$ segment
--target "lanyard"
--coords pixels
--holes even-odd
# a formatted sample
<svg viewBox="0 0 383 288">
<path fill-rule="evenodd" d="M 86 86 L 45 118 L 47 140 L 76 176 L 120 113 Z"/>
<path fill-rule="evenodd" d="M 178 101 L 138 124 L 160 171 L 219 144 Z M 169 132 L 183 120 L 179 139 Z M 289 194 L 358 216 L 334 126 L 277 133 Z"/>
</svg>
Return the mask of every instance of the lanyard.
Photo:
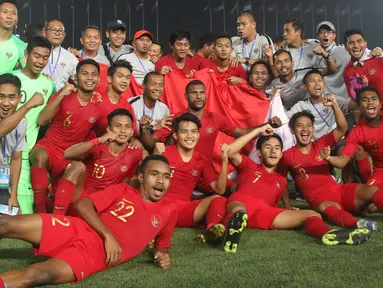
<svg viewBox="0 0 383 288">
<path fill-rule="evenodd" d="M 329 124 L 324 118 L 313 103 L 311 101 L 311 103 L 313 107 L 316 111 L 317 113 L 329 128 L 333 125 L 329 125 Z"/>
<path fill-rule="evenodd" d="M 245 53 L 246 54 L 245 46 L 244 42 L 245 42 L 243 39 L 242 47 L 242 51 L 244 58 L 250 58 L 251 58 L 251 57 L 253 50 L 255 42 L 257 38 L 257 34 L 252 42 L 252 44 L 249 54 L 249 55 L 250 56 L 246 57 Z"/>
<path fill-rule="evenodd" d="M 140 64 L 143 69 L 145 74 L 147 74 L 148 73 L 140 58 L 136 55 L 137 58 Z"/>
<path fill-rule="evenodd" d="M 6 148 L 6 135 L 2 138 L 4 139 L 3 146 L 3 154 L 4 162 L 9 162 L 7 161 Z M 15 150 L 18 145 L 18 131 L 16 127 L 15 131 L 16 135 L 16 143 Z M 12 151 L 11 155 L 13 153 Z"/>
<path fill-rule="evenodd" d="M 146 115 L 145 108 L 146 107 L 144 101 L 143 102 L 143 116 L 145 116 Z M 155 109 L 155 105 L 152 110 L 151 117 L 152 120 L 154 115 Z"/>
<path fill-rule="evenodd" d="M 52 72 L 50 61 L 48 61 L 48 66 L 49 72 L 51 77 L 53 77 L 57 68 L 60 58 L 61 54 L 61 48 L 62 50 L 61 46 L 58 53 L 58 57 L 54 66 L 53 70 Z M 54 54 L 52 50 L 52 61 L 53 59 L 53 54 Z"/>
</svg>

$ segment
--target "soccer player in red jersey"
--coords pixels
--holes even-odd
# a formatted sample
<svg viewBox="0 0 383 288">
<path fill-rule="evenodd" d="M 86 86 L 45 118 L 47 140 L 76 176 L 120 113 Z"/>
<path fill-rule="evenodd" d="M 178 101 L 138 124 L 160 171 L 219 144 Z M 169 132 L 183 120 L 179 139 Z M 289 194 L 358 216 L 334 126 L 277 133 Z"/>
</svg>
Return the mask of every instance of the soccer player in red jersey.
<svg viewBox="0 0 383 288">
<path fill-rule="evenodd" d="M 350 229 L 332 230 L 323 221 L 321 215 L 312 210 L 300 210 L 291 208 L 287 194 L 287 180 L 275 171 L 282 156 L 283 142 L 279 135 L 274 134 L 270 124 L 266 124 L 237 139 L 229 145 L 223 144 L 221 148 L 222 154 L 228 157 L 233 165 L 239 170 L 238 191 L 229 197 L 226 208 L 228 213 L 225 217 L 226 234 L 224 242 L 224 251 L 229 252 L 236 252 L 238 247 L 241 234 L 245 227 L 256 229 L 272 230 L 277 229 L 294 229 L 304 225 L 307 233 L 313 237 L 322 239 L 323 243 L 328 245 L 347 244 L 359 244 L 368 240 L 371 235 L 371 231 L 367 229 Z M 255 137 L 259 137 L 256 146 L 262 164 L 257 164 L 248 157 L 238 152 Z M 283 193 L 283 202 L 286 209 L 277 208 Z"/>
<path fill-rule="evenodd" d="M 367 86 L 358 90 L 356 97 L 362 117 L 362 118 L 347 136 L 344 148 L 339 156 L 330 156 L 328 152 L 328 147 L 322 150 L 322 157 L 328 161 L 332 165 L 336 167 L 343 168 L 350 160 L 353 154 L 357 149 L 358 145 L 362 146 L 371 157 L 373 162 L 374 170 L 373 174 L 367 182 L 368 185 L 373 185 L 369 191 L 365 191 L 363 195 L 366 199 L 366 201 L 373 201 L 375 205 L 379 210 L 383 211 L 383 133 L 382 114 L 381 110 L 382 106 L 382 101 L 380 91 L 374 87 Z M 373 186 L 376 186 L 380 189 L 378 190 Z"/>
<path fill-rule="evenodd" d="M 130 82 L 130 78 L 132 71 L 132 67 L 130 63 L 124 60 L 116 60 L 108 69 L 108 87 L 100 87 L 98 90 L 102 96 L 103 108 L 101 111 L 101 115 L 94 128 L 97 137 L 103 136 L 106 132 L 106 127 L 108 126 L 107 117 L 111 112 L 119 108 L 123 108 L 129 111 L 135 119 L 134 111 L 132 107 L 128 101 L 123 95 L 129 87 Z M 136 122 L 134 119 L 133 125 L 134 131 L 138 133 Z"/>
<path fill-rule="evenodd" d="M 71 202 L 74 202 L 81 196 L 94 193 L 111 185 L 122 183 L 126 179 L 132 179 L 141 160 L 142 153 L 140 149 L 127 147 L 127 145 L 133 134 L 133 130 L 132 126 L 133 118 L 130 112 L 121 108 L 114 111 L 108 115 L 108 125 L 106 134 L 93 140 L 76 144 L 68 148 L 64 153 L 65 158 L 69 160 L 79 160 L 84 159 L 83 162 L 77 161 L 71 162 L 67 167 L 62 178 L 60 179 L 54 192 L 54 201 L 53 214 L 58 214 L 65 215 Z"/>
<path fill-rule="evenodd" d="M 200 137 L 195 150 L 205 157 L 211 162 L 212 160 L 215 142 L 219 131 L 236 138 L 241 136 L 254 129 L 254 127 L 245 129 L 235 125 L 224 116 L 204 109 L 206 105 L 206 88 L 202 81 L 198 80 L 192 80 L 187 84 L 185 91 L 185 97 L 188 101 L 188 108 L 184 111 L 176 114 L 173 116 L 178 117 L 184 113 L 190 113 L 196 115 L 201 122 Z M 140 128 L 143 142 L 150 148 L 153 148 L 156 142 L 163 142 L 168 141 L 172 142 L 172 138 L 168 137 L 174 132 L 170 125 L 171 125 L 172 115 L 166 117 L 153 126 L 149 125 Z"/>
<path fill-rule="evenodd" d="M 50 99 L 48 104 L 40 113 L 38 120 L 39 125 L 43 126 L 52 121 L 51 125 L 43 139 L 38 141 L 30 153 L 32 190 L 34 191 L 34 198 L 37 212 L 46 212 L 45 204 L 47 199 L 48 178 L 47 171 L 49 170 L 53 187 L 55 183 L 61 176 L 69 162 L 64 157 L 64 151 L 71 146 L 84 140 L 100 117 L 101 105 L 101 96 L 94 91 L 99 79 L 99 64 L 90 58 L 82 61 L 77 65 L 76 74 L 78 88 L 68 84 Z"/>
<path fill-rule="evenodd" d="M 176 30 L 171 33 L 170 38 L 170 46 L 172 50 L 172 54 L 164 56 L 156 62 L 156 71 L 161 73 L 163 75 L 173 71 L 177 71 L 189 78 L 192 77 L 198 68 L 197 65 L 193 59 L 186 56 L 191 46 L 192 36 L 189 31 L 185 30 Z"/>
<path fill-rule="evenodd" d="M 154 253 L 154 260 L 161 268 L 166 269 L 171 267 L 171 261 L 168 251 L 172 234 L 176 222 L 173 204 L 161 199 L 169 186 L 170 178 L 170 170 L 168 161 L 165 157 L 158 155 L 151 155 L 144 159 L 140 167 L 138 178 L 140 183 L 139 191 L 124 183 L 111 186 L 80 200 L 76 205 L 76 209 L 83 219 L 68 216 L 40 214 L 14 216 L 0 215 L 0 237 L 24 240 L 32 244 L 37 255 L 42 255 L 51 257 L 47 261 L 33 264 L 23 270 L 13 270 L 0 273 L 0 287 L 34 287 L 49 284 L 60 284 L 79 281 L 93 274 L 107 269 L 133 258 L 143 251 L 152 239 L 156 237 L 156 247 Z"/>
<path fill-rule="evenodd" d="M 202 64 L 204 63 L 210 59 L 215 59 L 214 42 L 216 38 L 216 34 L 212 32 L 210 32 L 201 36 L 199 40 L 199 48 L 198 50 L 193 57 L 193 60 L 198 70 L 202 69 Z"/>
<path fill-rule="evenodd" d="M 321 156 L 320 150 L 325 147 L 334 147 L 342 138 L 345 134 L 347 129 L 347 122 L 342 112 L 337 103 L 334 95 L 326 95 L 323 99 L 323 105 L 331 108 L 334 112 L 336 124 L 336 128 L 331 132 L 312 142 L 314 131 L 313 125 L 314 117 L 310 112 L 306 111 L 299 112 L 293 115 L 290 120 L 289 125 L 292 132 L 295 136 L 297 141 L 296 145 L 283 153 L 283 157 L 281 161 L 281 170 L 285 176 L 289 170 L 298 188 L 303 194 L 309 203 L 311 208 L 325 216 L 330 222 L 338 226 L 349 228 L 367 228 L 371 230 L 376 230 L 376 223 L 372 221 L 361 219 L 359 221 L 348 212 L 354 213 L 358 213 L 364 210 L 373 200 L 373 194 L 377 191 L 376 187 L 371 186 L 364 184 L 353 183 L 347 184 L 338 184 L 333 178 L 330 173 L 329 166 L 325 159 Z"/>
<path fill-rule="evenodd" d="M 216 39 L 214 48 L 216 57 L 215 56 L 215 60 L 209 60 L 201 63 L 200 68 L 208 68 L 212 70 L 217 76 L 225 77 L 228 84 L 233 85 L 238 85 L 246 82 L 247 78 L 247 75 L 244 69 L 240 64 L 233 67 L 230 63 L 231 54 L 233 50 L 232 45 L 232 41 L 230 35 L 226 34 L 219 34 Z"/>
<path fill-rule="evenodd" d="M 173 136 L 177 142 L 176 145 L 165 146 L 161 143 L 157 143 L 154 154 L 163 154 L 169 160 L 172 176 L 170 186 L 165 198 L 174 202 L 178 213 L 177 227 L 194 227 L 202 222 L 206 219 L 207 231 L 211 230 L 220 229 L 223 237 L 224 228 L 221 224 L 225 210 L 226 198 L 216 195 L 210 196 L 201 200 L 191 201 L 192 193 L 198 182 L 203 178 L 210 186 L 214 192 L 221 195 L 226 191 L 227 177 L 227 165 L 222 169 L 218 179 L 212 164 L 206 160 L 206 158 L 196 151 L 195 148 L 200 137 L 201 122 L 194 114 L 186 113 L 173 120 L 173 125 L 174 131 Z"/>
</svg>

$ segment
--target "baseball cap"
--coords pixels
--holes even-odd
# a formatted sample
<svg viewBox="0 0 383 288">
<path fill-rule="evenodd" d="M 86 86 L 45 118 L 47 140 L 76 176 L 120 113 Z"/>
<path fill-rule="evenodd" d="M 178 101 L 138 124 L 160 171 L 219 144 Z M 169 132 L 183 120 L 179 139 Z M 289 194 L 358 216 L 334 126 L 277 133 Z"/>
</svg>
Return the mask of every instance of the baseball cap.
<svg viewBox="0 0 383 288">
<path fill-rule="evenodd" d="M 126 30 L 126 25 L 124 21 L 117 19 L 118 20 L 113 20 L 108 23 L 107 26 L 107 30 L 110 30 L 115 31 L 121 29 Z"/>
<path fill-rule="evenodd" d="M 134 35 L 133 41 L 134 40 L 135 40 L 145 35 L 146 36 L 148 36 L 153 42 L 154 38 L 153 36 L 149 31 L 145 30 L 141 30 L 137 31 Z"/>
<path fill-rule="evenodd" d="M 326 29 L 330 31 L 336 32 L 335 26 L 332 23 L 328 21 L 324 21 L 320 22 L 317 26 L 316 31 L 317 34 L 322 28 Z"/>
</svg>

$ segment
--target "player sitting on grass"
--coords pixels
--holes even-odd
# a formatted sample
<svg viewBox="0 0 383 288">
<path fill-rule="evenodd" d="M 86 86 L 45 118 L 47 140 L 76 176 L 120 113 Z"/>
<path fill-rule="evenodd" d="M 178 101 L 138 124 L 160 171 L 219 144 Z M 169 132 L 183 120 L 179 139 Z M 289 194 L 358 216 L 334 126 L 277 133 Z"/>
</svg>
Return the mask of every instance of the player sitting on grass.
<svg viewBox="0 0 383 288">
<path fill-rule="evenodd" d="M 309 203 L 311 208 L 325 216 L 329 222 L 339 226 L 350 228 L 367 228 L 371 230 L 376 230 L 378 225 L 373 221 L 362 219 L 359 221 L 349 213 L 359 213 L 363 211 L 372 203 L 374 193 L 379 189 L 376 187 L 358 183 L 344 184 L 340 184 L 335 181 L 330 173 L 329 165 L 320 153 L 321 149 L 325 147 L 333 147 L 340 141 L 347 131 L 347 122 L 343 113 L 337 103 L 334 95 L 327 95 L 323 97 L 323 105 L 331 108 L 334 112 L 336 123 L 336 128 L 328 134 L 321 137 L 312 143 L 314 132 L 314 117 L 310 112 L 306 111 L 299 112 L 292 115 L 289 124 L 291 130 L 297 139 L 297 144 L 283 153 L 283 157 L 281 161 L 281 171 L 284 176 L 289 170 L 298 188 L 303 194 Z"/>
<path fill-rule="evenodd" d="M 75 202 L 79 197 L 99 191 L 111 185 L 122 183 L 126 179 L 132 179 L 140 162 L 142 153 L 140 149 L 135 148 L 131 148 L 127 145 L 133 134 L 133 124 L 134 119 L 131 113 L 125 109 L 121 108 L 111 112 L 108 116 L 108 125 L 106 134 L 101 137 L 89 141 L 76 144 L 65 150 L 64 155 L 67 160 L 80 160 L 84 158 L 84 163 L 79 161 L 74 161 L 69 164 L 66 169 L 63 176 L 59 181 L 54 196 L 54 205 L 53 214 L 65 215 L 71 202 Z M 68 214 L 73 215 L 71 210 Z"/>
<path fill-rule="evenodd" d="M 295 229 L 304 225 L 308 235 L 321 239 L 323 243 L 327 245 L 348 244 L 361 244 L 370 238 L 371 231 L 367 229 L 349 229 L 331 230 L 324 222 L 319 214 L 312 210 L 285 209 L 277 208 L 282 194 L 286 191 L 287 183 L 285 178 L 274 171 L 282 157 L 283 143 L 279 135 L 274 134 L 270 124 L 266 124 L 237 139 L 229 145 L 223 144 L 221 148 L 222 155 L 226 155 L 239 172 L 238 185 L 240 189 L 229 197 L 226 208 L 227 212 L 224 222 L 227 226 L 223 249 L 227 252 L 236 252 L 243 229 L 247 226 L 248 228 L 269 230 L 278 229 Z M 248 157 L 239 153 L 245 145 L 256 137 L 259 137 L 256 145 L 258 154 L 261 160 L 261 164 L 257 164 Z M 282 198 L 286 208 L 291 206 L 286 198 Z"/>
<path fill-rule="evenodd" d="M 12 270 L 0 274 L 0 288 L 9 287 L 34 287 L 49 284 L 60 284 L 79 281 L 93 274 L 117 265 L 138 255 L 155 236 L 156 238 L 156 249 L 154 253 L 154 260 L 160 267 L 165 269 L 171 267 L 171 262 L 168 250 L 176 219 L 172 203 L 161 200 L 168 188 L 170 181 L 170 170 L 169 163 L 165 157 L 157 155 L 151 155 L 144 159 L 140 167 L 138 177 L 140 184 L 139 191 L 124 183 L 110 186 L 104 190 L 85 197 L 76 204 L 76 209 L 83 219 L 67 216 L 58 215 L 38 214 L 16 216 L 0 215 L 0 238 L 21 239 L 32 244 L 37 255 L 51 256 L 49 260 L 31 265 L 23 270 Z"/>
</svg>

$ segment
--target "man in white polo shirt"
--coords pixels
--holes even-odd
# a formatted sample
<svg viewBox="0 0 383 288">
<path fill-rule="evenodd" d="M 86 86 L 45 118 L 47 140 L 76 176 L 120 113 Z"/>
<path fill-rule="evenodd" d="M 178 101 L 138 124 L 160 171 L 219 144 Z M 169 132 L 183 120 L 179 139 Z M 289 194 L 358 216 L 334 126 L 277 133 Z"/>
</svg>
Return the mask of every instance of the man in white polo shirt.
<svg viewBox="0 0 383 288">
<path fill-rule="evenodd" d="M 265 58 L 266 57 L 264 49 L 266 45 L 267 46 L 271 47 L 273 53 L 275 52 L 273 43 L 270 37 L 265 34 L 258 34 L 256 30 L 256 22 L 253 15 L 248 12 L 244 12 L 239 15 L 237 22 L 237 30 L 240 38 L 232 39 L 233 43 L 232 44 L 233 49 L 231 62 L 234 67 L 236 63 L 241 63 L 245 71 L 249 71 L 252 64 L 261 58 Z"/>
<path fill-rule="evenodd" d="M 61 46 L 65 38 L 66 34 L 64 25 L 62 21 L 58 19 L 54 18 L 46 22 L 46 37 L 52 45 L 52 48 L 48 63 L 42 72 L 48 75 L 52 78 L 56 88 L 56 90 L 60 90 L 67 83 L 69 79 L 75 80 L 76 71 L 76 67 L 78 63 L 77 59 L 72 53 L 65 49 Z"/>
<path fill-rule="evenodd" d="M 155 70 L 155 66 L 151 60 L 149 54 L 150 48 L 152 44 L 153 39 L 153 35 L 149 31 L 145 30 L 138 30 L 134 36 L 133 45 L 135 49 L 133 53 L 121 55 L 117 60 L 123 60 L 127 61 L 132 65 L 133 69 L 133 75 L 136 80 L 139 84 L 142 84 L 145 76 L 148 73 Z"/>
<path fill-rule="evenodd" d="M 145 124 L 150 123 L 152 130 L 154 125 L 166 116 L 170 115 L 170 111 L 166 104 L 165 104 L 158 99 L 163 95 L 164 87 L 164 79 L 162 75 L 158 72 L 152 71 L 147 74 L 144 78 L 142 85 L 144 89 L 143 95 L 137 96 L 129 100 L 129 102 L 133 108 L 135 114 L 138 127 L 140 127 Z"/>
</svg>

